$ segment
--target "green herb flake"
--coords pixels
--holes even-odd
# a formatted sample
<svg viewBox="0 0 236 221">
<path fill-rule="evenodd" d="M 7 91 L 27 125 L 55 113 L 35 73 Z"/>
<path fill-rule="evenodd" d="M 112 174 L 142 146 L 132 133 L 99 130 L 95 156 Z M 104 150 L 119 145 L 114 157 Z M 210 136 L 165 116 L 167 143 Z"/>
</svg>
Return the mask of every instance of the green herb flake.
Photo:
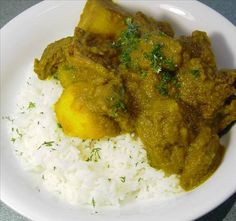
<svg viewBox="0 0 236 221">
<path fill-rule="evenodd" d="M 131 62 L 131 55 L 130 57 L 131 50 L 127 49 L 128 50 L 124 50 L 120 56 L 121 63 L 125 65 L 127 67 L 129 67 Z"/>
<path fill-rule="evenodd" d="M 36 107 L 35 103 L 31 102 L 29 102 L 27 110 L 28 109 L 32 109 Z"/>
<path fill-rule="evenodd" d="M 140 77 L 143 79 L 147 77 L 148 73 L 149 72 L 145 71 L 142 70 L 140 74 Z"/>
<path fill-rule="evenodd" d="M 123 182 L 123 184 L 126 180 L 126 178 L 127 177 L 124 176 L 120 177 L 121 182 Z"/>
<path fill-rule="evenodd" d="M 173 74 L 171 74 L 171 73 L 167 71 L 163 71 L 162 73 L 161 71 L 162 81 L 166 82 L 166 83 L 171 81 L 173 78 Z"/>
<path fill-rule="evenodd" d="M 17 139 L 12 137 L 11 140 L 14 144 L 16 140 Z"/>
<path fill-rule="evenodd" d="M 155 45 L 152 50 L 150 54 L 151 55 L 145 56 L 151 61 L 151 65 L 154 71 L 158 73 L 161 71 L 161 64 L 163 63 L 164 57 L 162 50 L 163 45 L 159 43 Z"/>
<path fill-rule="evenodd" d="M 167 36 L 164 32 L 160 31 L 159 34 L 161 36 Z"/>
<path fill-rule="evenodd" d="M 18 128 L 17 127 L 16 132 L 21 139 L 23 135 L 24 134 L 20 133 L 20 132 Z"/>
<path fill-rule="evenodd" d="M 112 105 L 112 116 L 114 117 L 118 117 L 118 112 L 121 111 L 125 111 L 126 113 L 127 109 L 126 105 L 123 101 L 119 100 L 118 101 L 113 104 L 115 105 Z"/>
<path fill-rule="evenodd" d="M 139 183 L 140 181 L 144 179 L 140 177 L 138 180 Z"/>
<path fill-rule="evenodd" d="M 130 68 L 132 62 L 131 55 L 130 55 L 134 49 L 136 49 L 140 38 L 140 34 L 138 28 L 139 27 L 135 24 L 133 22 L 132 18 L 129 17 L 125 19 L 125 24 L 127 25 L 127 29 L 122 32 L 117 42 L 114 43 L 113 42 L 112 47 L 121 49 L 120 61 L 126 68 Z"/>
<path fill-rule="evenodd" d="M 57 123 L 58 128 L 62 128 L 61 124 L 59 123 Z"/>
<path fill-rule="evenodd" d="M 15 120 L 13 119 L 12 119 L 8 116 L 3 116 L 2 119 L 5 120 L 9 120 L 7 121 L 13 122 Z"/>
<path fill-rule="evenodd" d="M 165 59 L 164 62 L 167 66 L 168 68 L 172 70 L 175 69 L 175 65 L 173 61 L 174 60 L 169 59 Z"/>
<path fill-rule="evenodd" d="M 100 148 L 93 148 L 91 152 L 89 157 L 88 157 L 86 161 L 92 161 L 96 162 L 100 159 L 101 159 L 99 151 L 102 149 Z"/>
<path fill-rule="evenodd" d="M 43 146 L 49 147 L 54 146 L 52 145 L 56 142 L 54 141 L 45 141 L 36 149 L 38 150 Z"/>
<path fill-rule="evenodd" d="M 92 205 L 95 209 L 96 203 L 94 199 L 93 197 L 92 200 Z"/>
<path fill-rule="evenodd" d="M 195 77 L 193 78 L 198 78 L 200 75 L 200 71 L 196 69 L 191 70 L 190 73 L 193 74 L 191 75 Z"/>
<path fill-rule="evenodd" d="M 181 82 L 179 82 L 176 76 L 173 78 L 173 83 L 176 88 L 180 88 L 181 86 Z"/>
<path fill-rule="evenodd" d="M 162 82 L 159 83 L 156 87 L 158 91 L 160 94 L 160 95 L 164 96 L 168 96 L 168 87 L 167 83 L 162 81 Z"/>
<path fill-rule="evenodd" d="M 166 58 L 164 54 L 162 48 L 163 50 L 164 44 L 162 43 L 156 43 L 152 49 L 150 53 L 148 53 L 144 54 L 144 57 L 149 60 L 150 60 L 152 69 L 157 73 L 160 73 L 162 69 L 163 66 L 167 67 L 168 69 L 173 70 L 175 69 L 175 65 L 172 59 L 168 58 Z"/>
<path fill-rule="evenodd" d="M 56 81 L 57 80 L 59 79 L 56 73 L 55 75 L 54 73 L 53 77 Z"/>
<path fill-rule="evenodd" d="M 49 142 L 45 142 L 42 144 L 48 147 L 52 146 L 55 142 L 53 141 L 47 141 Z"/>
<path fill-rule="evenodd" d="M 145 41 L 148 41 L 150 37 L 150 33 L 147 32 L 143 34 L 142 37 Z"/>
<path fill-rule="evenodd" d="M 176 100 L 179 100 L 181 98 L 180 94 L 176 94 L 175 97 Z"/>
</svg>

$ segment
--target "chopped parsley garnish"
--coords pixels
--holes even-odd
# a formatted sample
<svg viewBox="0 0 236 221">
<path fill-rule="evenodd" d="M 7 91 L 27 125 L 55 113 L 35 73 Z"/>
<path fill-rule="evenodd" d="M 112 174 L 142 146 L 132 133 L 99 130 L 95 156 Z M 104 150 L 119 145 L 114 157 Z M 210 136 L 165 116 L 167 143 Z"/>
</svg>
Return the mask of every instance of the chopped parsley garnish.
<svg viewBox="0 0 236 221">
<path fill-rule="evenodd" d="M 117 110 L 126 110 L 126 106 L 122 101 L 118 101 L 114 106 L 116 109 Z"/>
<path fill-rule="evenodd" d="M 100 148 L 93 148 L 90 154 L 90 155 L 87 159 L 87 161 L 92 161 L 96 162 L 100 159 L 101 159 L 99 151 L 102 149 Z"/>
<path fill-rule="evenodd" d="M 39 149 L 43 146 L 49 147 L 54 146 L 52 145 L 56 142 L 52 141 L 45 141 L 36 149 Z"/>
<path fill-rule="evenodd" d="M 96 203 L 94 199 L 93 197 L 92 200 L 92 205 L 95 209 Z"/>
<path fill-rule="evenodd" d="M 162 81 L 161 81 L 156 87 L 159 93 L 163 96 L 168 96 L 168 86 L 166 82 Z"/>
<path fill-rule="evenodd" d="M 3 116 L 2 119 L 5 120 L 5 119 L 11 122 L 15 121 L 13 120 L 15 119 L 12 119 L 8 116 Z"/>
<path fill-rule="evenodd" d="M 147 73 L 149 72 L 145 71 L 142 70 L 140 74 L 141 78 L 143 79 L 149 74 Z"/>
<path fill-rule="evenodd" d="M 154 71 L 158 73 L 161 71 L 161 65 L 163 62 L 164 56 L 162 50 L 163 45 L 162 45 L 158 43 L 158 44 L 155 45 L 152 50 L 149 56 L 145 56 L 151 61 L 151 65 Z"/>
<path fill-rule="evenodd" d="M 149 54 L 144 54 L 144 57 L 149 60 L 150 60 L 151 64 L 151 65 L 153 69 L 156 73 L 160 73 L 162 69 L 163 65 L 166 65 L 168 69 L 173 70 L 175 67 L 174 61 L 169 58 L 166 58 L 164 54 L 162 48 L 163 50 L 164 45 L 162 43 L 158 43 L 154 45 L 154 46 Z"/>
<path fill-rule="evenodd" d="M 158 87 L 156 87 L 159 93 L 163 96 L 168 96 L 168 83 L 172 81 L 174 77 L 174 76 L 171 72 L 167 71 L 162 71 L 161 74 L 161 82 L 156 86 Z"/>
<path fill-rule="evenodd" d="M 48 147 L 52 146 L 54 142 L 55 141 L 50 141 L 46 142 L 46 141 L 41 145 L 44 145 Z"/>
<path fill-rule="evenodd" d="M 139 183 L 143 178 L 140 177 L 138 180 Z"/>
<path fill-rule="evenodd" d="M 112 115 L 113 117 L 117 117 L 118 116 L 118 112 L 121 111 L 127 111 L 127 109 L 126 105 L 123 101 L 119 100 L 113 104 L 112 107 Z"/>
<path fill-rule="evenodd" d="M 150 37 L 150 33 L 147 32 L 143 34 L 142 38 L 146 41 L 148 41 Z"/>
<path fill-rule="evenodd" d="M 180 94 L 176 94 L 175 97 L 176 100 L 179 100 L 180 98 Z"/>
<path fill-rule="evenodd" d="M 173 70 L 175 68 L 175 64 L 174 64 L 173 60 L 172 60 L 168 58 L 164 60 L 164 62 L 167 66 L 169 69 Z"/>
<path fill-rule="evenodd" d="M 17 127 L 16 132 L 19 136 L 21 139 L 23 135 L 24 134 L 20 133 L 20 132 L 18 128 Z"/>
<path fill-rule="evenodd" d="M 162 73 L 161 71 L 162 80 L 165 82 L 170 82 L 173 78 L 174 77 L 173 74 L 167 71 L 163 71 Z"/>
<path fill-rule="evenodd" d="M 200 75 L 200 71 L 196 69 L 194 69 L 189 72 L 196 78 L 198 78 Z"/>
<path fill-rule="evenodd" d="M 28 107 L 27 109 L 31 109 L 36 107 L 35 103 L 31 102 L 29 102 Z"/>
<path fill-rule="evenodd" d="M 58 128 L 62 128 L 61 124 L 59 123 L 57 123 Z"/>
<path fill-rule="evenodd" d="M 14 144 L 16 140 L 17 139 L 12 137 L 11 140 Z"/>
<path fill-rule="evenodd" d="M 127 177 L 124 176 L 120 177 L 121 182 L 123 182 L 123 184 L 126 180 L 126 178 Z"/>
<path fill-rule="evenodd" d="M 111 117 L 115 117 L 114 118 L 118 117 L 120 110 L 121 112 L 125 112 L 127 111 L 127 107 L 124 101 L 123 101 L 125 97 L 125 88 L 122 86 L 121 86 L 117 88 L 115 86 L 113 89 L 113 93 L 109 96 L 107 97 L 107 101 L 110 108 L 110 113 Z"/>
<path fill-rule="evenodd" d="M 55 80 L 58 80 L 58 78 L 57 74 L 54 74 L 53 77 Z"/>
<path fill-rule="evenodd" d="M 164 32 L 160 31 L 159 34 L 161 36 L 167 36 Z"/>
<path fill-rule="evenodd" d="M 140 35 L 139 28 L 138 30 L 138 25 L 134 24 L 132 18 L 129 17 L 125 19 L 125 24 L 127 25 L 127 29 L 122 32 L 117 42 L 116 42 L 112 45 L 117 48 L 120 48 L 121 50 L 120 60 L 123 65 L 125 65 L 126 68 L 128 68 L 131 66 L 131 62 L 132 60 L 130 55 L 133 50 L 137 48 L 137 45 L 139 41 Z"/>
<path fill-rule="evenodd" d="M 172 83 L 173 81 L 173 83 L 176 88 L 180 88 L 181 86 L 181 81 L 180 83 L 176 77 L 174 77 Z"/>
<path fill-rule="evenodd" d="M 168 86 L 169 84 L 176 87 L 177 88 L 181 87 L 181 85 L 176 76 L 173 72 L 167 71 L 162 71 L 160 74 L 161 79 L 160 83 L 156 86 L 157 91 L 158 89 L 159 94 L 161 94 L 163 96 L 168 96 L 169 94 Z"/>
<path fill-rule="evenodd" d="M 121 63 L 125 65 L 127 67 L 129 67 L 131 63 L 131 55 L 130 57 L 131 50 L 129 49 L 127 49 L 123 51 L 120 56 Z"/>
</svg>

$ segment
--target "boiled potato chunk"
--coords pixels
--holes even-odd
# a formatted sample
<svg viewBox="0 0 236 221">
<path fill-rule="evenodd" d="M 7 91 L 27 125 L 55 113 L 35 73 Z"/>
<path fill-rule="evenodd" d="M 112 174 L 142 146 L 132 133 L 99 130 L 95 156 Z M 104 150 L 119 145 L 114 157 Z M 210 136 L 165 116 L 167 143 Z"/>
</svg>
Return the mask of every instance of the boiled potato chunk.
<svg viewBox="0 0 236 221">
<path fill-rule="evenodd" d="M 79 26 L 82 29 L 86 31 L 98 34 L 106 35 L 111 36 L 115 36 L 119 35 L 121 31 L 125 28 L 124 20 L 129 14 L 127 13 L 117 5 L 110 0 L 88 0 L 86 4 L 80 19 Z"/>
<path fill-rule="evenodd" d="M 55 110 L 58 122 L 60 123 L 65 133 L 70 136 L 80 137 L 82 139 L 97 139 L 101 138 L 105 136 L 116 136 L 119 132 L 119 127 L 117 127 L 116 123 L 104 116 L 97 113 L 94 113 L 88 109 L 86 105 L 83 103 L 83 99 L 79 99 L 84 95 L 79 93 L 86 93 L 86 89 L 84 92 L 83 88 L 86 88 L 85 83 L 76 83 L 65 89 L 63 93 L 55 105 Z"/>
</svg>

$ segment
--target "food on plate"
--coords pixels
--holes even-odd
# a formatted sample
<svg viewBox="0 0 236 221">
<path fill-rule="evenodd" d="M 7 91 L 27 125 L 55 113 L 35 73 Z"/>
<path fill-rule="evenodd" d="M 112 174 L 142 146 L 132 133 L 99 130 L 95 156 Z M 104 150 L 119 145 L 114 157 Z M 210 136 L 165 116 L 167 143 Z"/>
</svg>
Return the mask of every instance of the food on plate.
<svg viewBox="0 0 236 221">
<path fill-rule="evenodd" d="M 58 79 L 65 90 L 55 105 L 56 116 L 65 134 L 85 139 L 96 139 L 116 136 L 127 133 L 135 133 L 141 140 L 145 147 L 150 165 L 157 169 L 162 169 L 166 175 L 176 174 L 180 175 L 180 184 L 183 189 L 190 190 L 196 187 L 206 180 L 218 167 L 224 155 L 224 147 L 220 144 L 219 135 L 227 126 L 236 120 L 235 93 L 236 70 L 218 70 L 209 38 L 205 32 L 195 31 L 189 36 L 174 36 L 174 31 L 169 23 L 157 21 L 139 12 L 133 14 L 126 11 L 111 1 L 88 0 L 85 7 L 79 23 L 75 29 L 73 36 L 62 39 L 51 44 L 45 49 L 41 58 L 35 60 L 34 69 L 40 80 L 50 80 L 52 76 Z"/>
</svg>

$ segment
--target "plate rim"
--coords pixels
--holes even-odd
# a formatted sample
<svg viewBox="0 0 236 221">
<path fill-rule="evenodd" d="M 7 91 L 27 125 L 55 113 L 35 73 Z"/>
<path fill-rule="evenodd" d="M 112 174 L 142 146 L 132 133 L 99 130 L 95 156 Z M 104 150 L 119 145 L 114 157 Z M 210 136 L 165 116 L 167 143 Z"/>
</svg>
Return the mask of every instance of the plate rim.
<svg viewBox="0 0 236 221">
<path fill-rule="evenodd" d="M 39 7 L 43 7 L 42 8 L 41 10 L 48 8 L 48 6 L 53 7 L 51 8 L 60 6 L 64 2 L 69 2 L 67 1 L 51 1 L 45 0 L 43 1 L 38 3 L 25 10 L 16 16 L 8 22 L 2 27 L 0 31 L 1 35 L 5 32 L 10 28 L 18 23 L 18 20 L 23 18 L 25 17 L 32 16 L 32 15 L 36 9 L 37 11 Z M 222 200 L 217 202 L 215 200 L 214 202 L 210 209 L 208 208 L 202 209 L 202 210 L 197 216 L 187 217 L 185 218 L 195 219 L 200 217 L 216 208 L 218 206 L 231 196 L 236 192 L 236 185 L 235 188 L 230 191 L 227 192 Z M 221 19 L 222 19 L 230 25 L 236 30 L 236 28 L 233 23 L 226 18 L 221 14 L 220 13 L 201 2 L 194 0 L 192 2 L 201 7 L 207 8 L 207 10 L 209 10 L 214 14 Z M 1 198 L 2 202 L 21 215 L 30 219 L 36 219 L 32 216 L 28 216 L 27 214 L 24 214 L 23 210 L 18 210 L 16 205 L 13 204 L 15 203 L 10 203 L 5 196 L 5 198 L 2 198 L 2 189 L 1 191 Z M 167 3 L 180 2 L 182 1 L 170 1 L 168 0 Z M 3 75 L 1 71 L 1 79 Z M 1 172 L 2 174 L 2 170 L 1 168 Z M 149 1 L 144 1 L 147 2 Z"/>
</svg>

